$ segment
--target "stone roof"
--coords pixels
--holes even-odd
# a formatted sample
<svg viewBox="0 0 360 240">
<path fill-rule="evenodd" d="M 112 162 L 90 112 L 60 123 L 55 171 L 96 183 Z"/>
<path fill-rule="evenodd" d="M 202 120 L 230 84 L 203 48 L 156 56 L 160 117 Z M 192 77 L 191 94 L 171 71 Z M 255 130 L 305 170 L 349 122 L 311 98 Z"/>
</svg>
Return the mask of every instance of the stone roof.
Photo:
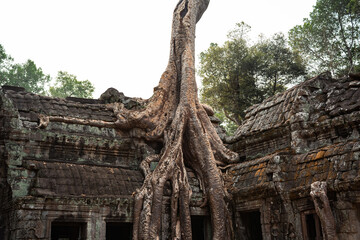
<svg viewBox="0 0 360 240">
<path fill-rule="evenodd" d="M 359 164 L 360 148 L 360 81 L 349 78 L 333 79 L 328 75 L 324 74 L 304 82 L 284 92 L 248 109 L 244 122 L 237 131 L 237 135 L 230 140 L 230 147 L 239 153 L 243 162 L 232 167 L 228 171 L 234 184 L 228 187 L 238 196 L 250 198 L 254 196 L 270 195 L 279 190 L 279 186 L 284 191 L 297 197 L 309 194 L 310 184 L 316 181 L 327 181 L 330 192 L 342 188 L 355 189 L 360 187 L 360 168 Z"/>
<path fill-rule="evenodd" d="M 134 191 L 142 185 L 143 177 L 138 168 L 144 151 L 143 145 L 126 133 L 110 127 L 101 127 L 63 122 L 50 122 L 46 128 L 39 128 L 39 115 L 67 117 L 96 120 L 110 122 L 116 121 L 116 117 L 110 104 L 105 104 L 103 100 L 71 98 L 64 99 L 42 96 L 27 92 L 23 88 L 4 86 L 0 91 L 0 154 L 5 161 L 0 161 L 0 172 L 6 171 L 2 175 L 6 177 L 12 191 L 13 198 L 28 196 L 86 197 L 106 197 L 131 196 Z"/>
<path fill-rule="evenodd" d="M 244 152 L 240 154 L 249 158 L 254 158 L 256 154 L 261 153 L 262 155 L 269 154 L 280 149 L 291 148 L 297 152 L 301 152 L 316 148 L 320 145 L 324 146 L 330 144 L 329 139 L 337 138 L 337 134 L 347 134 L 347 124 L 360 121 L 360 81 L 349 78 L 337 79 L 332 79 L 329 75 L 323 74 L 302 83 L 282 93 L 268 99 L 260 104 L 252 106 L 248 110 L 244 121 L 235 134 L 235 137 L 228 138 L 227 142 L 232 143 L 235 151 Z M 343 125 L 345 129 L 336 129 Z M 343 133 L 334 133 L 335 130 Z"/>
<path fill-rule="evenodd" d="M 104 167 L 55 162 L 37 161 L 27 161 L 27 164 L 30 169 L 35 171 L 35 175 L 33 179 L 33 186 L 31 190 L 33 195 L 39 196 L 48 196 L 67 197 L 71 196 L 92 197 L 98 197 L 102 196 L 109 197 L 117 197 L 127 195 L 131 195 L 138 188 L 142 187 L 143 177 L 139 171 L 112 167 Z"/>
<path fill-rule="evenodd" d="M 247 109 L 245 119 L 243 123 L 236 133 L 240 135 L 245 135 L 277 128 L 289 124 L 304 121 L 306 117 L 306 121 L 322 121 L 327 117 L 333 117 L 348 113 L 360 109 L 360 81 L 348 78 L 340 79 L 332 79 L 330 75 L 323 74 L 299 84 L 292 88 L 280 94 L 274 96 L 265 100 L 261 103 L 253 106 Z"/>
<path fill-rule="evenodd" d="M 310 183 L 316 180 L 330 181 L 335 189 L 335 182 L 358 181 L 359 170 L 358 161 L 359 154 L 358 143 L 360 128 L 360 81 L 348 78 L 334 79 L 324 74 L 300 84 L 284 92 L 248 109 L 243 125 L 237 130 L 237 135 L 230 140 L 230 147 L 239 153 L 243 162 L 232 167 L 228 171 L 232 185 L 228 187 L 235 194 L 249 197 L 270 194 L 276 190 L 274 183 L 284 184 L 289 191 L 309 187 Z M 2 98 L 10 101 L 16 114 L 2 113 L 0 118 L 8 117 L 7 122 L 14 122 L 8 136 L 2 135 L 3 141 L 7 141 L 3 150 L 4 155 L 14 159 L 12 163 L 24 175 L 13 183 L 15 189 L 20 181 L 25 182 L 29 194 L 53 196 L 107 196 L 130 195 L 141 185 L 143 179 L 138 167 L 145 151 L 131 134 L 124 133 L 113 128 L 90 126 L 58 122 L 53 122 L 44 129 L 38 128 L 39 114 L 114 122 L 116 117 L 110 105 L 100 100 L 70 98 L 66 99 L 52 98 L 29 93 L 20 88 L 4 87 Z M 191 176 L 193 186 L 197 201 L 202 199 L 195 176 Z M 20 151 L 24 153 L 19 158 L 15 155 Z"/>
<path fill-rule="evenodd" d="M 39 114 L 44 114 L 50 116 L 64 116 L 85 119 L 101 120 L 111 122 L 116 121 L 116 117 L 112 109 L 108 107 L 103 101 L 94 99 L 68 98 L 65 99 L 61 98 L 54 98 L 35 94 L 25 91 L 25 89 L 18 87 L 3 86 L 2 90 L 7 98 L 10 98 L 15 108 L 19 113 L 20 118 L 24 123 L 24 127 L 37 127 L 39 119 Z"/>
<path fill-rule="evenodd" d="M 14 197 L 33 196 L 64 197 L 114 197 L 125 196 L 130 197 L 136 189 L 142 187 L 143 177 L 139 169 L 140 162 L 149 151 L 154 151 L 136 137 L 136 132 L 124 132 L 114 128 L 105 126 L 101 127 L 75 123 L 50 121 L 46 128 L 39 128 L 39 115 L 66 117 L 113 122 L 117 120 L 111 103 L 107 100 L 69 98 L 63 99 L 37 95 L 26 91 L 22 87 L 3 86 L 0 92 L 0 129 L 6 131 L 8 134 L 0 134 L 0 155 L 5 155 L 8 171 L 0 174 L 8 177 Z M 192 201 L 196 204 L 202 202 L 202 192 L 195 174 L 188 168 L 189 178 L 193 191 Z M 122 96 L 121 100 L 130 107 L 134 107 L 139 103 L 132 99 Z M 0 161 L 0 173 L 5 170 Z"/>
</svg>

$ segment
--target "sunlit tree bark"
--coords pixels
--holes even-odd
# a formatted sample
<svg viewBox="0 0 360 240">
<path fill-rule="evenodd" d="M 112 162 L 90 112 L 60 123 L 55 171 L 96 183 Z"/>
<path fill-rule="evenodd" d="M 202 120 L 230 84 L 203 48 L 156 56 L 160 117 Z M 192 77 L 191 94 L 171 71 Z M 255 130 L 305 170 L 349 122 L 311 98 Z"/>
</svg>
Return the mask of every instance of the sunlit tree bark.
<svg viewBox="0 0 360 240">
<path fill-rule="evenodd" d="M 233 239 L 231 217 L 228 205 L 230 198 L 224 185 L 223 175 L 218 167 L 238 161 L 238 155 L 226 149 L 218 135 L 208 116 L 211 111 L 208 106 L 200 104 L 197 94 L 197 88 L 195 78 L 195 27 L 209 4 L 209 0 L 180 0 L 176 6 L 173 16 L 169 63 L 165 71 L 162 75 L 159 84 L 154 90 L 153 97 L 140 103 L 144 106 L 138 110 L 129 110 L 121 103 L 114 103 L 108 107 L 112 106 L 117 117 L 117 122 L 112 122 L 66 117 L 39 115 L 39 128 L 46 128 L 51 121 L 115 128 L 126 130 L 137 129 L 137 137 L 162 143 L 162 149 L 160 154 L 149 155 L 142 162 L 140 166 L 145 176 L 143 186 L 135 192 L 133 236 L 134 240 L 142 239 L 143 240 L 160 239 L 164 187 L 168 181 L 171 185 L 171 239 L 192 239 L 190 209 L 191 190 L 185 166 L 192 168 L 195 172 L 201 184 L 204 196 L 203 206 L 207 205 L 210 211 L 213 239 Z M 150 162 L 159 162 L 152 172 L 150 168 Z"/>
<path fill-rule="evenodd" d="M 126 128 L 139 127 L 146 129 L 146 139 L 163 141 L 163 148 L 160 155 L 151 155 L 143 161 L 142 168 L 145 175 L 145 180 L 142 188 L 138 190 L 135 196 L 133 239 L 160 239 L 160 234 L 164 188 L 166 181 L 170 182 L 172 187 L 171 204 L 171 227 L 172 239 L 192 239 L 190 212 L 190 205 L 191 191 L 185 166 L 191 167 L 196 173 L 204 188 L 205 202 L 209 205 L 212 225 L 213 239 L 232 239 L 231 218 L 227 204 L 228 197 L 218 164 L 225 164 L 237 160 L 237 155 L 224 147 L 208 117 L 203 105 L 199 103 L 195 78 L 195 27 L 209 4 L 209 0 L 180 0 L 174 10 L 169 62 L 153 95 L 149 100 L 145 109 L 141 111 L 131 111 L 123 109 L 118 110 L 119 124 Z M 153 161 L 159 161 L 154 171 L 149 171 L 149 164 Z"/>
</svg>

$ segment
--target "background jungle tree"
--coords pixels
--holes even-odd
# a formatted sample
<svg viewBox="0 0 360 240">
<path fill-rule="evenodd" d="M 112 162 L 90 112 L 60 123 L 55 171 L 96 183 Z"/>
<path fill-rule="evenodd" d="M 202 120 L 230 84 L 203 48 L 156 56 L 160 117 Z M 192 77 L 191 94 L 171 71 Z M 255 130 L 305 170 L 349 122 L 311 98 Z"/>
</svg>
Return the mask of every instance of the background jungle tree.
<svg viewBox="0 0 360 240">
<path fill-rule="evenodd" d="M 54 86 L 50 87 L 49 91 L 51 95 L 51 96 L 64 98 L 68 97 L 91 98 L 95 88 L 94 87 L 91 82 L 87 80 L 81 81 L 77 80 L 76 76 L 63 71 L 59 71 Z"/>
<path fill-rule="evenodd" d="M 40 94 L 45 94 L 46 92 L 45 86 L 50 80 L 50 76 L 44 73 L 41 68 L 36 66 L 36 65 L 32 60 L 28 60 L 22 64 L 15 63 L 12 57 L 6 53 L 2 45 L 0 45 L 0 86 L 5 85 L 10 85 L 15 86 L 24 87 L 27 91 Z"/>
<path fill-rule="evenodd" d="M 53 86 L 48 89 L 48 85 L 51 84 L 52 79 L 51 79 L 50 75 L 45 74 L 41 68 L 36 66 L 33 60 L 27 60 L 24 64 L 15 63 L 13 58 L 7 54 L 3 46 L 0 43 L 0 86 L 7 85 L 23 87 L 30 92 L 43 95 L 50 95 L 54 97 L 61 97 L 63 98 L 70 97 L 91 98 L 94 91 L 94 86 L 89 80 L 81 81 L 77 80 L 77 77 L 64 71 L 59 71 Z"/>
<path fill-rule="evenodd" d="M 305 74 L 305 65 L 302 59 L 297 52 L 291 51 L 283 34 L 276 34 L 269 39 L 260 36 L 258 42 L 254 44 L 251 43 L 248 37 L 250 26 L 244 23 L 239 23 L 235 29 L 229 33 L 228 40 L 221 46 L 213 42 L 208 49 L 200 54 L 200 59 L 199 74 L 202 79 L 202 86 L 201 93 L 202 101 L 214 107 L 217 112 L 223 112 L 219 116 L 225 116 L 239 126 L 245 115 L 245 110 L 252 105 L 258 103 L 271 96 L 284 90 L 287 84 L 296 82 L 304 79 Z"/>
<path fill-rule="evenodd" d="M 329 71 L 333 74 L 340 76 L 346 75 L 350 72 L 360 71 L 360 0 L 318 0 L 308 18 L 304 19 L 303 25 L 299 25 L 290 30 L 289 35 L 290 41 L 292 46 L 299 51 L 309 64 L 309 68 L 313 74 L 318 74 L 325 71 Z"/>
</svg>

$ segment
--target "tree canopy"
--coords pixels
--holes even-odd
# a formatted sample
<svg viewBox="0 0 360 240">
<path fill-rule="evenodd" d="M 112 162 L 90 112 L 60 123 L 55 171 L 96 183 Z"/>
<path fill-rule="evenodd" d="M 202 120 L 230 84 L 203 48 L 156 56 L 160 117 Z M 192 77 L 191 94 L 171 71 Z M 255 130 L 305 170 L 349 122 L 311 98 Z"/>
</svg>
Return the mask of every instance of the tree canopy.
<svg viewBox="0 0 360 240">
<path fill-rule="evenodd" d="M 244 23 L 239 23 L 235 29 L 229 33 L 227 41 L 221 46 L 213 42 L 208 49 L 200 54 L 200 64 L 198 72 L 202 79 L 203 88 L 201 90 L 202 101 L 212 106 L 218 112 L 218 116 L 224 116 L 236 124 L 240 124 L 245 115 L 245 110 L 250 106 L 260 102 L 265 98 L 273 95 L 284 90 L 287 84 L 295 82 L 305 75 L 305 65 L 302 59 L 297 52 L 292 51 L 289 47 L 283 34 L 276 34 L 268 40 L 261 35 L 257 43 L 253 44 L 248 40 L 248 34 L 251 27 Z"/>
<path fill-rule="evenodd" d="M 45 84 L 49 83 L 50 79 L 50 76 L 44 73 L 41 68 L 36 66 L 36 65 L 32 60 L 28 60 L 22 64 L 15 63 L 12 57 L 6 53 L 4 48 L 0 44 L 0 86 L 5 85 L 9 85 L 23 87 L 28 91 L 40 94 L 46 94 Z"/>
<path fill-rule="evenodd" d="M 313 74 L 318 74 L 324 71 L 329 71 L 333 74 L 340 76 L 345 75 L 352 71 L 360 71 L 360 2 L 357 0 L 318 0 L 308 18 L 304 19 L 303 25 L 298 25 L 290 30 L 289 35 L 291 45 L 301 53 L 304 58 L 309 62 L 309 67 Z"/>
<path fill-rule="evenodd" d="M 13 60 L 11 56 L 7 54 L 5 50 L 1 44 L 0 45 L 0 85 L 4 85 L 7 83 L 8 79 L 8 78 L 7 74 L 10 69 L 11 65 L 11 63 Z"/>
<path fill-rule="evenodd" d="M 31 60 L 27 60 L 24 64 L 13 64 L 8 74 L 8 80 L 7 85 L 19 86 L 24 87 L 27 91 L 40 94 L 46 94 L 45 84 L 49 83 L 51 79 L 49 75 L 45 74 L 40 67 L 37 67 L 35 63 Z"/>
<path fill-rule="evenodd" d="M 268 39 L 261 37 L 258 43 L 253 46 L 253 49 L 256 63 L 259 64 L 257 73 L 255 72 L 259 86 L 262 91 L 264 97 L 269 97 L 285 90 L 287 85 L 293 83 L 303 80 L 306 75 L 306 66 L 304 61 L 301 57 L 298 52 L 292 50 L 288 45 L 285 36 L 281 33 L 276 33 L 272 38 Z"/>
<path fill-rule="evenodd" d="M 51 96 L 64 98 L 68 97 L 91 98 L 93 93 L 95 89 L 91 82 L 87 80 L 81 81 L 77 80 L 76 76 L 63 71 L 59 71 L 54 86 L 50 87 L 49 91 L 51 95 Z"/>
<path fill-rule="evenodd" d="M 47 85 L 52 81 L 51 77 L 43 72 L 42 68 L 36 66 L 35 62 L 31 60 L 27 60 L 24 64 L 15 63 L 13 58 L 7 54 L 3 46 L 0 43 L 0 86 L 7 85 L 23 87 L 30 92 L 43 95 L 47 95 L 49 94 L 54 97 L 70 97 L 91 98 L 94 91 L 94 87 L 91 82 L 87 80 L 81 81 L 77 80 L 77 77 L 64 71 L 59 71 L 53 86 L 48 89 Z"/>
</svg>

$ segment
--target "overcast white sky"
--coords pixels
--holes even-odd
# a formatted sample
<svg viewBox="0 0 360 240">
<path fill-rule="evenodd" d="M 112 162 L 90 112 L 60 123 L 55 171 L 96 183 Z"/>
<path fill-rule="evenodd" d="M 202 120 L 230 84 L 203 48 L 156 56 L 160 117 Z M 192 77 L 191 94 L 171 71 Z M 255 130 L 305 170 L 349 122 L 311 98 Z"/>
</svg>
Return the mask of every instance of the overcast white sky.
<svg viewBox="0 0 360 240">
<path fill-rule="evenodd" d="M 0 42 L 8 53 L 20 64 L 30 58 L 48 74 L 55 78 L 58 71 L 66 71 L 77 76 L 79 80 L 90 80 L 96 87 L 94 97 L 98 98 L 107 88 L 114 87 L 128 96 L 147 98 L 151 96 L 153 89 L 157 84 L 167 64 L 169 49 L 172 15 L 177 0 L 27 0 L 0 0 Z M 208 48 L 211 42 L 222 44 L 226 39 L 227 32 L 235 27 L 235 23 L 243 21 L 252 27 L 252 35 L 255 41 L 258 34 L 263 33 L 268 37 L 277 32 L 286 32 L 294 26 L 302 23 L 303 18 L 308 17 L 317 0 L 211 0 L 210 5 L 197 26 L 196 51 L 196 56 Z"/>
</svg>

